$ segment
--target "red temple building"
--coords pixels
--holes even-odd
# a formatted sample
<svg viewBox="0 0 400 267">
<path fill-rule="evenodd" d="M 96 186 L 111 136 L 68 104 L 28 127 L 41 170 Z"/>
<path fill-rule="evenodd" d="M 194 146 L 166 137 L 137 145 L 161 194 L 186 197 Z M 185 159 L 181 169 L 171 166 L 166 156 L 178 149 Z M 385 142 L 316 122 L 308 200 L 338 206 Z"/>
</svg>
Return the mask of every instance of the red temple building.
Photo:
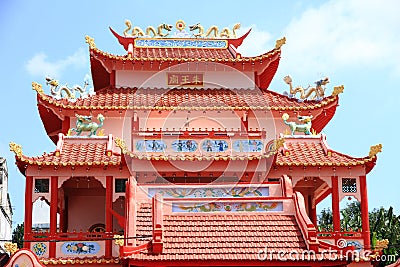
<svg viewBox="0 0 400 267">
<path fill-rule="evenodd" d="M 248 58 L 236 50 L 251 31 L 239 37 L 235 33 L 241 24 L 219 30 L 215 25 L 206 30 L 199 24 L 189 26 L 180 20 L 174 25 L 162 24 L 157 28 L 149 26 L 145 31 L 126 22 L 127 28 L 122 36 L 109 28 L 124 49 L 124 55 L 114 55 L 97 48 L 93 38 L 85 37 L 89 46 L 93 91 L 87 92 L 87 85 L 71 87 L 60 85 L 58 81 L 47 76 L 45 86 L 35 82 L 31 84 L 36 93 L 39 114 L 48 135 L 55 145 L 54 151 L 33 157 L 24 155 L 20 145 L 10 143 L 11 150 L 15 152 L 17 167 L 26 178 L 24 248 L 15 251 L 7 266 L 178 266 L 372 266 L 372 257 L 350 257 L 349 252 L 371 250 L 366 176 L 375 164 L 382 145 L 372 146 L 368 156 L 357 158 L 335 151 L 328 145 L 326 136 L 321 132 L 335 114 L 344 86 L 334 86 L 330 95 L 324 95 L 328 78 L 321 79 L 311 88 L 293 87 L 290 75 L 284 78 L 290 89 L 289 93 L 281 94 L 268 89 L 278 67 L 285 38 L 279 39 L 273 49 L 259 56 Z M 362 231 L 350 232 L 341 229 L 339 202 L 350 197 L 360 202 L 362 214 Z M 329 196 L 332 200 L 333 228 L 323 232 L 318 231 L 316 205 Z M 50 205 L 49 229 L 45 231 L 31 226 L 34 201 L 44 201 Z M 51 93 L 45 94 L 44 86 Z"/>
</svg>

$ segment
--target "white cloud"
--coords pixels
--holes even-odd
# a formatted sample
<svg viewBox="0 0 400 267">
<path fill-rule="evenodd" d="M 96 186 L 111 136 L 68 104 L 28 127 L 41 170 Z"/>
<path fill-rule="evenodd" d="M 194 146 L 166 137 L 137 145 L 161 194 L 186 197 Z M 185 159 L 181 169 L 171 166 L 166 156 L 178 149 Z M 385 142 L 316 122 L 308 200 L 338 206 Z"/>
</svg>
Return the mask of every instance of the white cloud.
<svg viewBox="0 0 400 267">
<path fill-rule="evenodd" d="M 258 29 L 256 25 L 252 25 L 250 26 L 245 26 L 241 28 L 238 32 L 237 36 L 239 37 L 246 33 L 250 28 L 252 29 L 250 33 L 244 41 L 242 45 L 238 48 L 238 52 L 239 52 L 244 56 L 257 56 L 264 53 L 273 48 L 269 44 L 272 38 L 270 33 L 262 30 Z"/>
<path fill-rule="evenodd" d="M 80 48 L 72 55 L 60 60 L 53 62 L 49 61 L 45 53 L 41 53 L 37 54 L 28 61 L 25 67 L 28 72 L 33 76 L 38 76 L 42 77 L 49 76 L 56 78 L 60 78 L 65 70 L 70 67 L 81 68 L 85 68 L 87 65 L 87 61 L 88 55 L 84 51 L 84 49 Z"/>
<path fill-rule="evenodd" d="M 323 72 L 350 66 L 390 68 L 394 74 L 400 74 L 400 37 L 398 27 L 400 20 L 398 13 L 400 2 L 393 0 L 384 1 L 344 0 L 332 0 L 322 5 L 318 8 L 307 10 L 288 25 L 284 32 L 287 39 L 287 45 L 282 49 L 286 60 L 282 62 L 287 68 L 302 74 L 310 70 Z"/>
</svg>

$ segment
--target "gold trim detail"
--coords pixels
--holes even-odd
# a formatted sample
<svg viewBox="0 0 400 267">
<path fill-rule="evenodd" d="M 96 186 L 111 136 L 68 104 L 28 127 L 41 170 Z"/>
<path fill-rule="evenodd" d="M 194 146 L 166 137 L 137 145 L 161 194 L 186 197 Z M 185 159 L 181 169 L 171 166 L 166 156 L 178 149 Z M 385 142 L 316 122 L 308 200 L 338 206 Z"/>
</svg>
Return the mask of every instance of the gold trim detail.
<svg viewBox="0 0 400 267">
<path fill-rule="evenodd" d="M 34 82 L 32 82 L 32 90 L 36 91 L 38 94 L 44 94 L 44 92 L 41 84 Z"/>
<path fill-rule="evenodd" d="M 90 49 L 95 49 L 96 47 L 96 45 L 94 41 L 94 38 L 91 37 L 87 35 L 86 34 L 85 39 L 86 43 L 89 45 Z"/>
<path fill-rule="evenodd" d="M 17 250 L 18 252 L 18 248 L 17 243 L 7 242 L 5 242 L 4 245 L 4 247 L 6 251 L 12 253 L 10 254 L 14 254 Z"/>
<path fill-rule="evenodd" d="M 114 143 L 115 141 L 116 146 L 120 148 L 121 149 L 121 153 L 123 154 L 127 154 L 128 150 L 128 149 L 124 140 L 118 137 L 116 137 Z"/>
<path fill-rule="evenodd" d="M 286 42 L 286 38 L 284 37 L 282 38 L 277 40 L 276 42 L 275 49 L 277 49 L 277 50 L 281 48 Z"/>
<path fill-rule="evenodd" d="M 382 152 L 382 144 L 376 144 L 378 145 L 371 146 L 370 149 L 369 156 L 370 158 L 375 157 L 378 153 Z"/>
<path fill-rule="evenodd" d="M 113 236 L 114 240 L 114 243 L 119 246 L 123 246 L 124 244 L 124 236 L 122 235 L 115 235 Z"/>
<path fill-rule="evenodd" d="M 285 139 L 284 138 L 280 138 L 275 140 L 274 141 L 274 146 L 273 150 L 277 151 L 280 148 L 284 146 Z"/>
<path fill-rule="evenodd" d="M 344 92 L 344 85 L 339 85 L 341 86 L 335 86 L 333 89 L 332 96 L 334 96 L 334 97 L 339 95 L 340 94 Z"/>
<path fill-rule="evenodd" d="M 23 153 L 22 150 L 22 146 L 13 142 L 11 142 L 9 143 L 10 151 L 14 152 L 17 157 L 20 158 L 21 158 Z"/>
</svg>

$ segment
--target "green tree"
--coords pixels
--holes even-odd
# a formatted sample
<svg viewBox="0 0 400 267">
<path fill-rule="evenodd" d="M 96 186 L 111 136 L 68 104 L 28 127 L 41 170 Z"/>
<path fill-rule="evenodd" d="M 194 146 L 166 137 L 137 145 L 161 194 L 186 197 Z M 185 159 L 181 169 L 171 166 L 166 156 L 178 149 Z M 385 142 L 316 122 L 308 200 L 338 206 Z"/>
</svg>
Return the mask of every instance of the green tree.
<svg viewBox="0 0 400 267">
<path fill-rule="evenodd" d="M 13 230 L 12 237 L 12 241 L 13 243 L 17 243 L 19 249 L 23 247 L 24 231 L 24 223 L 20 223 L 22 224 L 18 224 L 16 228 Z"/>
</svg>

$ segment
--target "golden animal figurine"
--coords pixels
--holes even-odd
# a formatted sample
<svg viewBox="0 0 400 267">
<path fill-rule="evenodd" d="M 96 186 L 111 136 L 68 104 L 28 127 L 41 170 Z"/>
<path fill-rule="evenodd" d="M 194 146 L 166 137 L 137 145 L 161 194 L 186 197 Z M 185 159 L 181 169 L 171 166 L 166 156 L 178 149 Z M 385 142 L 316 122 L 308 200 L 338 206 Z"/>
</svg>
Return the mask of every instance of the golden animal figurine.
<svg viewBox="0 0 400 267">
<path fill-rule="evenodd" d="M 326 77 L 316 82 L 315 81 L 316 87 L 314 87 L 308 86 L 308 87 L 304 89 L 303 87 L 299 86 L 295 88 L 293 88 L 291 76 L 287 75 L 288 76 L 285 76 L 283 80 L 289 85 L 290 89 L 289 95 L 287 92 L 283 92 L 291 97 L 295 97 L 297 93 L 300 93 L 300 98 L 301 100 L 308 99 L 313 93 L 314 95 L 310 98 L 313 100 L 317 100 L 319 101 L 324 97 L 325 93 L 325 85 L 329 83 L 330 82 L 328 77 Z"/>
<path fill-rule="evenodd" d="M 10 254 L 14 254 L 18 249 L 17 243 L 7 242 L 5 242 L 4 245 L 4 247 L 6 251 L 12 253 Z"/>
<path fill-rule="evenodd" d="M 173 26 L 165 23 L 160 24 L 157 28 L 157 30 L 152 26 L 148 26 L 145 33 L 144 32 L 140 27 L 136 26 L 132 28 L 132 25 L 131 21 L 129 20 L 125 20 L 125 23 L 127 27 L 123 32 L 124 36 L 136 37 L 147 36 L 155 38 L 153 37 L 164 37 L 168 36 L 170 31 L 172 30 Z M 128 32 L 132 29 L 132 31 L 131 33 Z M 166 33 L 163 32 L 165 29 Z"/>
<path fill-rule="evenodd" d="M 228 28 L 226 27 L 222 29 L 220 33 L 219 34 L 219 29 L 216 25 L 211 26 L 204 34 L 204 27 L 199 23 L 189 26 L 190 31 L 194 31 L 196 30 L 199 32 L 192 34 L 197 38 L 201 38 L 199 37 L 205 38 L 209 37 L 214 38 L 236 38 L 236 31 L 241 27 L 241 23 L 237 23 L 233 26 L 232 31 Z"/>
<path fill-rule="evenodd" d="M 378 144 L 378 145 L 371 146 L 370 148 L 369 157 L 373 157 L 377 155 L 378 153 L 382 152 L 382 144 Z"/>
</svg>

